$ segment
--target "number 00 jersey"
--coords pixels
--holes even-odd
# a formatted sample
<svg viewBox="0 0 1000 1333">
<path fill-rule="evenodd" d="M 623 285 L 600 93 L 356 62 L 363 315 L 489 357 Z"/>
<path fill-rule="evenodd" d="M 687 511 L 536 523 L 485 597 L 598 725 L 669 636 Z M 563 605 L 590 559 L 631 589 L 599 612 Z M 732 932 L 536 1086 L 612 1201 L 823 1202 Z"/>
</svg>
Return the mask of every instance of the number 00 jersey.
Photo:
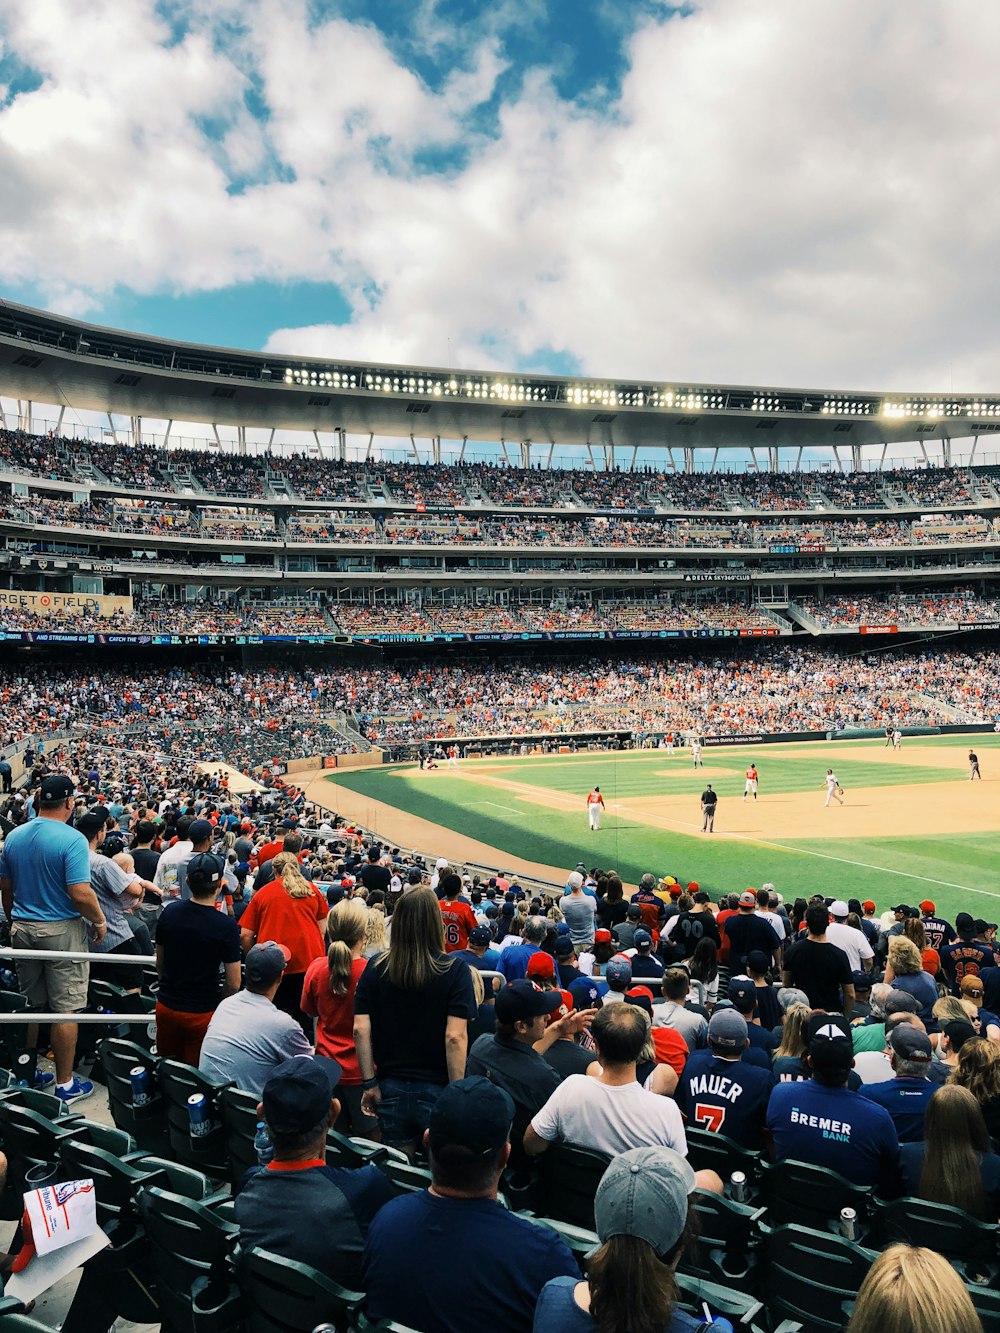
<svg viewBox="0 0 1000 1333">
<path fill-rule="evenodd" d="M 761 1145 L 761 1133 L 770 1094 L 776 1080 L 771 1070 L 747 1063 L 720 1059 L 710 1050 L 698 1050 L 690 1053 L 679 1081 L 675 1097 L 689 1127 L 721 1133 L 745 1147 L 756 1148 Z"/>
</svg>

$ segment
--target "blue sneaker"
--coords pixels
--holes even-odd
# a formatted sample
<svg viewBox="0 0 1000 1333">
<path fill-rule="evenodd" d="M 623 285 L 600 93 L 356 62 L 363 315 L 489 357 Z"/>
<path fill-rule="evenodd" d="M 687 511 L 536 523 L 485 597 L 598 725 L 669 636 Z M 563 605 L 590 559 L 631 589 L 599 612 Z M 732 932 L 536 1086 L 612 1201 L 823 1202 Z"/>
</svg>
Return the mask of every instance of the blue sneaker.
<svg viewBox="0 0 1000 1333">
<path fill-rule="evenodd" d="M 54 1073 L 40 1070 L 36 1070 L 34 1081 L 34 1087 L 37 1089 L 44 1089 L 53 1083 L 55 1077 Z"/>
<path fill-rule="evenodd" d="M 91 1081 L 83 1080 L 75 1075 L 72 1084 L 67 1090 L 57 1085 L 54 1090 L 55 1096 L 66 1104 L 89 1097 L 95 1088 Z"/>
</svg>

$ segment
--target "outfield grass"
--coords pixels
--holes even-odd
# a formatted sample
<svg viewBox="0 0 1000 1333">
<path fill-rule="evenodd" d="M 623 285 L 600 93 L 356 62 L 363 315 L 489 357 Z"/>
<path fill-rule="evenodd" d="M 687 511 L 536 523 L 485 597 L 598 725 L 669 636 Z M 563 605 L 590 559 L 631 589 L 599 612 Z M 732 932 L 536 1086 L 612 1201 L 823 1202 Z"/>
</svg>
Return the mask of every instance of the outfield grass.
<svg viewBox="0 0 1000 1333">
<path fill-rule="evenodd" d="M 653 751 L 622 755 L 607 754 L 504 759 L 499 777 L 577 801 L 565 809 L 554 809 L 502 787 L 469 782 L 443 768 L 429 777 L 410 766 L 338 773 L 331 781 L 528 860 L 570 868 L 579 861 L 615 869 L 631 883 L 647 870 L 691 880 L 717 894 L 773 881 L 786 897 L 815 892 L 874 899 L 881 910 L 900 900 L 915 903 L 928 896 L 947 914 L 965 908 L 1000 917 L 999 833 L 951 836 L 905 827 L 906 805 L 902 790 L 897 832 L 885 837 L 808 839 L 710 838 L 643 823 L 641 812 L 608 816 L 597 834 L 587 829 L 582 793 L 596 780 L 610 802 L 667 793 L 692 792 L 692 822 L 697 816 L 696 793 L 703 779 L 685 756 Z M 724 812 L 726 799 L 742 796 L 744 768 L 754 758 L 762 772 L 761 797 L 782 792 L 815 792 L 820 805 L 825 761 L 811 744 L 734 750 L 706 749 L 703 755 Z M 966 781 L 965 737 L 917 738 L 911 743 L 942 748 L 941 763 L 894 765 L 866 759 L 882 742 L 854 742 L 833 762 L 848 788 Z M 1000 736 L 970 737 L 989 776 L 1000 764 Z M 474 770 L 488 776 L 492 766 L 485 762 Z"/>
</svg>

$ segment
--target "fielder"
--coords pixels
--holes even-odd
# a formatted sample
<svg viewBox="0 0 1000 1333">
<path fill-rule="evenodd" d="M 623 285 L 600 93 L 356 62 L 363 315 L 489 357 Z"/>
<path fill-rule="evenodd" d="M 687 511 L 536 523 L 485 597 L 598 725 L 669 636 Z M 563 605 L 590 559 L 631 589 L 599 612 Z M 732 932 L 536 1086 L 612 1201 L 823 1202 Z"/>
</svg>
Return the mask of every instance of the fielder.
<svg viewBox="0 0 1000 1333">
<path fill-rule="evenodd" d="M 592 832 L 600 829 L 602 813 L 605 807 L 605 803 L 599 787 L 595 787 L 588 795 L 587 801 L 589 820 L 589 826 Z"/>
<path fill-rule="evenodd" d="M 969 780 L 972 781 L 976 779 L 982 780 L 979 764 L 978 756 L 971 748 L 968 755 L 969 771 Z"/>
<path fill-rule="evenodd" d="M 825 782 L 827 793 L 825 804 L 826 808 L 830 805 L 832 800 L 836 800 L 839 804 L 843 805 L 843 789 L 832 769 L 828 769 L 826 775 Z"/>
<path fill-rule="evenodd" d="M 693 765 L 694 769 L 700 766 L 704 766 L 701 758 L 702 748 L 701 742 L 697 738 L 693 738 L 691 744 L 691 750 Z"/>
<path fill-rule="evenodd" d="M 899 750 L 901 745 L 902 737 L 901 731 L 897 728 L 892 733 L 892 746 L 893 750 Z"/>
<path fill-rule="evenodd" d="M 447 764 L 449 768 L 458 768 L 458 751 L 457 746 L 452 746 L 448 748 L 447 754 L 448 758 Z"/>
<path fill-rule="evenodd" d="M 745 772 L 745 787 L 743 795 L 744 802 L 748 794 L 752 794 L 755 802 L 757 800 L 758 792 L 758 779 L 759 775 L 757 770 L 755 764 L 751 763 L 750 767 Z"/>
</svg>

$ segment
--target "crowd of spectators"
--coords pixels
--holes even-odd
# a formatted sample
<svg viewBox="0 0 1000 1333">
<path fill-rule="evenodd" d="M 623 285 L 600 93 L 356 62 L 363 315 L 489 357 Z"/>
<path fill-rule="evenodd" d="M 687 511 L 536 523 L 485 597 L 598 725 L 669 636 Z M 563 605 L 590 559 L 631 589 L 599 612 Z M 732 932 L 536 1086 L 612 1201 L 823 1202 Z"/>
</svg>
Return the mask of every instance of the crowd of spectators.
<svg viewBox="0 0 1000 1333">
<path fill-rule="evenodd" d="M 860 626 L 895 625 L 901 627 L 964 623 L 996 623 L 1000 617 L 1000 601 L 977 596 L 973 591 L 960 589 L 937 592 L 925 592 L 918 595 L 902 594 L 847 594 L 826 598 L 821 601 L 808 597 L 799 598 L 798 604 L 824 629 Z"/>
</svg>

